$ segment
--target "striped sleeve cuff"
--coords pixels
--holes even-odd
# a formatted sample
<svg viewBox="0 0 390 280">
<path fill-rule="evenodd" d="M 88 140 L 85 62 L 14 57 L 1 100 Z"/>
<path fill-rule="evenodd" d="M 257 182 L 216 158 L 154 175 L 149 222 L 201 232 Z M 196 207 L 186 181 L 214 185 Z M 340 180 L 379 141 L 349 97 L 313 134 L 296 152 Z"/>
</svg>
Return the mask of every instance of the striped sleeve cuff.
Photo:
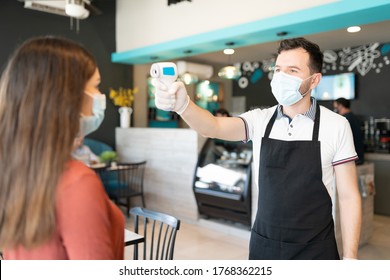
<svg viewBox="0 0 390 280">
<path fill-rule="evenodd" d="M 333 162 L 332 163 L 333 166 L 335 166 L 348 162 L 352 161 L 356 161 L 358 158 L 358 157 L 356 154 L 355 156 L 340 160 Z"/>
<path fill-rule="evenodd" d="M 246 143 L 249 141 L 248 129 L 248 126 L 246 120 L 240 116 L 236 116 L 239 118 L 244 122 L 245 130 L 245 140 L 244 138 L 243 142 Z"/>
</svg>

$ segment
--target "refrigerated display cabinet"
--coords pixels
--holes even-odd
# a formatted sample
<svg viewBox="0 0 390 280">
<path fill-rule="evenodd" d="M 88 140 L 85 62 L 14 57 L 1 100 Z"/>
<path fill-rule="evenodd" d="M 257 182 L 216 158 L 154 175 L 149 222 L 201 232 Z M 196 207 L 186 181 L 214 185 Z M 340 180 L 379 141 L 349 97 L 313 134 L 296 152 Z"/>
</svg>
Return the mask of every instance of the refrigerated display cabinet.
<svg viewBox="0 0 390 280">
<path fill-rule="evenodd" d="M 251 224 L 251 176 L 252 154 L 252 144 L 240 142 L 229 142 L 211 139 L 207 139 L 199 155 L 198 162 L 195 171 L 193 189 L 197 203 L 199 214 L 207 218 L 218 218 L 241 223 L 250 226 Z"/>
</svg>

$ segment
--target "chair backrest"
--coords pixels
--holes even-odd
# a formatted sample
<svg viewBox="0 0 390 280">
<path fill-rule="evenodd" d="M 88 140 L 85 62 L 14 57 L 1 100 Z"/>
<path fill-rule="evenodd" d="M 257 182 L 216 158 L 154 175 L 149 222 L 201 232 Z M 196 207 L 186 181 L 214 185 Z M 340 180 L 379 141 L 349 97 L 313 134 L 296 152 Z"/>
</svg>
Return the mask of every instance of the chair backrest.
<svg viewBox="0 0 390 280">
<path fill-rule="evenodd" d="M 128 197 L 139 195 L 143 193 L 143 186 L 146 161 L 134 163 L 119 163 L 114 167 L 107 168 L 101 176 L 104 185 L 109 196 L 113 198 Z"/>
<path fill-rule="evenodd" d="M 134 259 L 136 260 L 140 259 L 139 254 L 138 246 L 143 246 L 142 255 L 142 259 L 147 260 L 173 260 L 174 250 L 177 231 L 180 229 L 180 220 L 170 215 L 139 207 L 135 207 L 130 210 L 130 214 L 134 216 L 134 231 L 139 234 L 143 235 L 145 239 L 144 243 L 134 245 Z"/>
<path fill-rule="evenodd" d="M 105 143 L 100 141 L 88 138 L 84 138 L 84 142 L 83 143 L 89 147 L 92 151 L 92 152 L 98 156 L 99 156 L 105 151 L 113 151 L 113 148 Z"/>
</svg>

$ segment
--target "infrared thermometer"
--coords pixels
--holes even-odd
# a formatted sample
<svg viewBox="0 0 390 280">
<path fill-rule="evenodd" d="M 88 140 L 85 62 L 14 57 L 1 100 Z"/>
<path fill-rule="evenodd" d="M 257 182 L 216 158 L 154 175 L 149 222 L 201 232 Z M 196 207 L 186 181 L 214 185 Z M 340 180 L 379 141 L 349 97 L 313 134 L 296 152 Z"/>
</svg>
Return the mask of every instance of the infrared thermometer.
<svg viewBox="0 0 390 280">
<path fill-rule="evenodd" d="M 150 71 L 150 73 L 151 77 L 159 79 L 163 84 L 169 88 L 172 83 L 176 81 L 178 77 L 176 64 L 171 62 L 159 62 L 161 63 L 156 63 L 152 64 Z"/>
</svg>

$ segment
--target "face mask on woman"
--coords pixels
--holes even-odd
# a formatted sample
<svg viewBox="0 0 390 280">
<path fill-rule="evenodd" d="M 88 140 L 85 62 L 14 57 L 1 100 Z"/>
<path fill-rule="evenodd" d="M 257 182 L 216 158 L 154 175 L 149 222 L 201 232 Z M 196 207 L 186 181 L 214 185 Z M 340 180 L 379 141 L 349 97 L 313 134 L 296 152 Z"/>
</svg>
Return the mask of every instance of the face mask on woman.
<svg viewBox="0 0 390 280">
<path fill-rule="evenodd" d="M 304 80 L 298 77 L 286 74 L 282 72 L 279 72 L 274 74 L 271 84 L 272 92 L 279 104 L 285 106 L 291 106 L 299 101 L 309 92 L 310 88 L 302 95 L 299 90 L 302 82 L 308 79 L 313 76 L 308 77 Z"/>
<path fill-rule="evenodd" d="M 98 93 L 94 94 L 86 93 L 87 94 L 93 98 L 92 113 L 94 114 L 91 116 L 81 116 L 80 119 L 80 136 L 84 137 L 89 134 L 95 131 L 100 126 L 103 121 L 106 107 L 106 96 L 103 94 Z"/>
</svg>

